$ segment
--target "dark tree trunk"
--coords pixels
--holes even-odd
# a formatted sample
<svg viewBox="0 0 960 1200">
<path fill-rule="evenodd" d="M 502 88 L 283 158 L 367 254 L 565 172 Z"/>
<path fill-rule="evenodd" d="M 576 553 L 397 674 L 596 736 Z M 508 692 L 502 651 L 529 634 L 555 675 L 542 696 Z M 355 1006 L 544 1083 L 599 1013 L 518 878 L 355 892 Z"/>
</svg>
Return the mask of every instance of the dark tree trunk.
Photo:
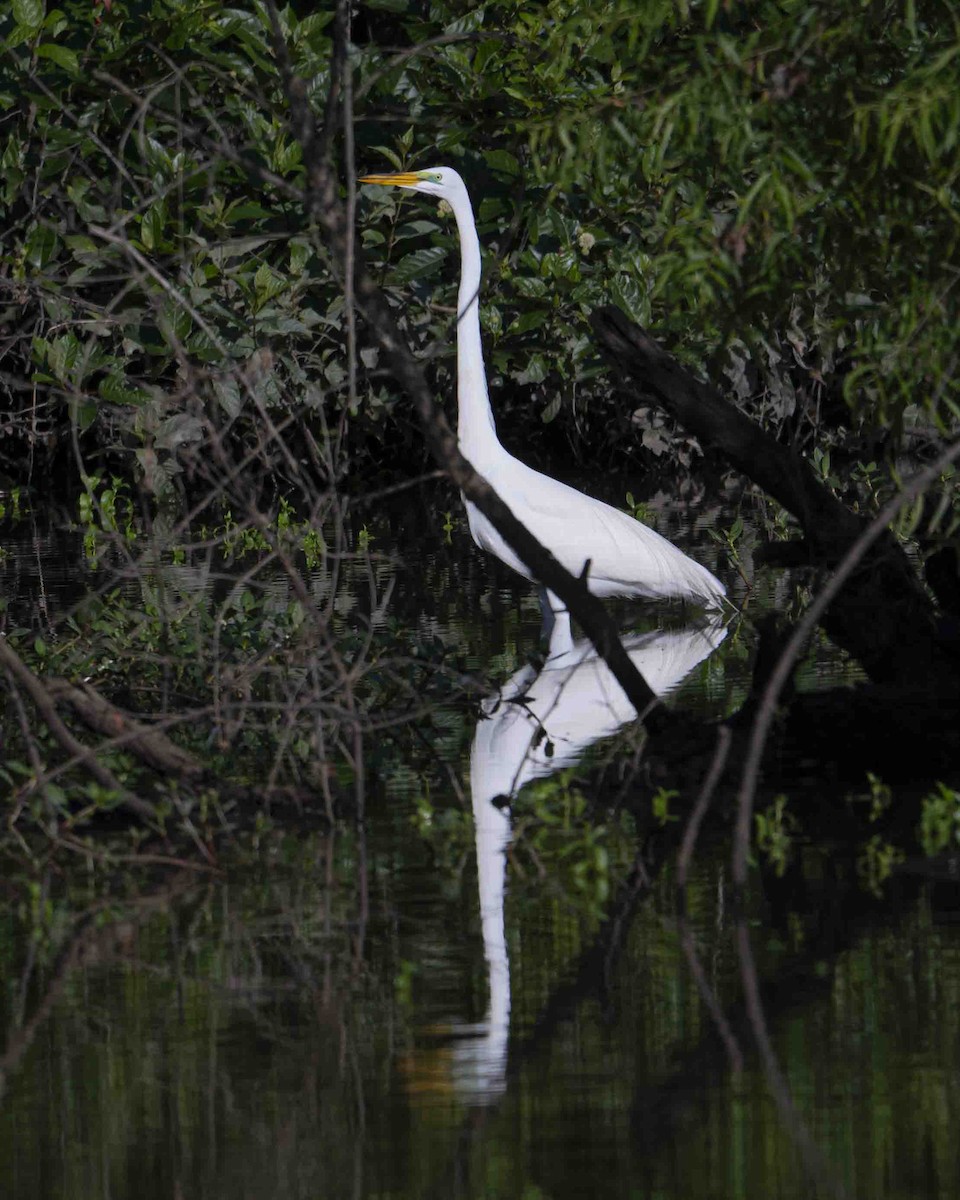
<svg viewBox="0 0 960 1200">
<path fill-rule="evenodd" d="M 635 404 L 637 387 L 650 394 L 706 447 L 716 449 L 733 466 L 787 509 L 799 521 L 812 560 L 823 566 L 835 565 L 862 533 L 866 524 L 815 477 L 806 460 L 775 440 L 710 386 L 699 381 L 641 328 L 612 306 L 595 311 L 591 319 L 596 336 L 612 365 L 627 403 Z M 940 636 L 938 614 L 896 539 L 887 531 L 869 551 L 863 563 L 826 612 L 823 625 L 832 638 L 861 662 L 871 679 L 878 683 L 896 683 L 954 695 L 960 687 L 960 645 Z"/>
</svg>

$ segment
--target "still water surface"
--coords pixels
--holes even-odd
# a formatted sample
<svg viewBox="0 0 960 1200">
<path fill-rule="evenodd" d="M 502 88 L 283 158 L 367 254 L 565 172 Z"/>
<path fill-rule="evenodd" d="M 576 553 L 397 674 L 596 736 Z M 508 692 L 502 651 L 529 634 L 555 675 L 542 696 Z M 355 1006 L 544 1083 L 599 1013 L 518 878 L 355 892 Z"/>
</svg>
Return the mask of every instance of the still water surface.
<svg viewBox="0 0 960 1200">
<path fill-rule="evenodd" d="M 529 661 L 539 622 L 535 597 L 456 534 L 448 547 L 431 519 L 406 513 L 376 535 L 401 553 L 394 610 L 464 644 L 466 660 L 485 688 L 441 789 L 424 796 L 416 777 L 370 778 L 365 830 L 270 827 L 227 854 L 221 875 L 176 870 L 92 880 L 40 870 L 32 889 L 13 879 L 2 909 L 4 1055 L 0 1063 L 0 1195 L 21 1198 L 192 1197 L 572 1197 L 805 1197 L 815 1193 L 884 1198 L 960 1195 L 960 935 L 954 887 L 901 880 L 877 903 L 816 850 L 800 848 L 786 877 L 756 871 L 747 923 L 773 1061 L 762 1059 L 746 1007 L 723 831 L 706 836 L 697 854 L 685 918 L 678 917 L 672 856 L 649 846 L 636 863 L 629 819 L 615 811 L 587 822 L 559 771 L 587 753 L 615 764 L 639 752 L 630 712 L 603 668 L 582 644 L 555 644 L 542 669 Z M 678 706 L 718 717 L 748 683 L 747 630 L 632 610 L 630 650 L 653 685 Z M 88 585 L 66 534 L 46 532 L 9 547 L 5 594 L 41 627 Z M 823 645 L 801 676 L 807 687 L 851 676 L 840 655 Z M 664 513 L 657 525 L 712 566 L 716 547 Z M 725 1043 L 698 988 L 697 973 L 709 984 L 729 1023 Z M 425 529 L 415 550 L 395 527 Z"/>
</svg>

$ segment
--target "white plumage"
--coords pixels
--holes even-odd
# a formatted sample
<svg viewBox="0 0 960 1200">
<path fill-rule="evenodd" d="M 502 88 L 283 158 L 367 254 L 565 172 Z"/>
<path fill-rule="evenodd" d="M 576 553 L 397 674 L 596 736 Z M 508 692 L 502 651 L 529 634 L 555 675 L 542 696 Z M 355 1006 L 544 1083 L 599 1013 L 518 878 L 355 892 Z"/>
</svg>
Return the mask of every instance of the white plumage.
<svg viewBox="0 0 960 1200">
<path fill-rule="evenodd" d="M 588 747 L 615 732 L 638 715 L 612 673 L 588 640 L 573 641 L 559 625 L 551 636 L 548 657 L 540 671 L 528 664 L 520 669 L 483 703 L 471 756 L 471 784 L 475 812 L 498 796 L 513 798 L 528 781 L 546 776 L 578 761 Z M 709 657 L 726 637 L 726 629 L 716 620 L 676 630 L 661 630 L 624 636 L 623 642 L 629 658 L 656 695 L 665 697 L 700 663 Z"/>
<path fill-rule="evenodd" d="M 612 673 L 587 640 L 573 643 L 558 621 L 551 636 L 549 655 L 541 671 L 525 665 L 483 703 L 471 753 L 470 770 L 482 936 L 488 975 L 489 1001 L 485 1019 L 471 1026 L 457 1028 L 453 1049 L 454 1081 L 459 1092 L 475 1104 L 497 1099 L 505 1089 L 511 1003 L 510 966 L 504 919 L 507 849 L 511 835 L 510 811 L 502 803 L 512 800 L 529 780 L 547 777 L 577 761 L 593 742 L 611 735 L 637 715 Z M 625 647 L 633 663 L 659 696 L 673 690 L 696 665 L 709 657 L 727 633 L 717 622 L 698 627 L 636 635 L 625 638 Z"/>
<path fill-rule="evenodd" d="M 448 202 L 457 222 L 461 251 L 461 275 L 458 306 L 458 438 L 461 451 L 508 505 L 513 513 L 571 574 L 580 575 L 589 559 L 588 587 L 597 596 L 625 595 L 653 599 L 684 598 L 711 608 L 719 605 L 726 589 L 710 572 L 648 527 L 627 514 L 535 470 L 511 455 L 498 440 L 488 395 L 481 343 L 478 299 L 481 275 L 480 247 L 469 196 L 460 175 L 449 167 L 364 177 L 361 182 L 400 186 L 436 196 Z M 472 502 L 465 500 L 470 530 L 477 544 L 529 579 L 534 576 Z M 556 614 L 565 612 L 560 601 L 548 593 L 549 608 Z"/>
</svg>

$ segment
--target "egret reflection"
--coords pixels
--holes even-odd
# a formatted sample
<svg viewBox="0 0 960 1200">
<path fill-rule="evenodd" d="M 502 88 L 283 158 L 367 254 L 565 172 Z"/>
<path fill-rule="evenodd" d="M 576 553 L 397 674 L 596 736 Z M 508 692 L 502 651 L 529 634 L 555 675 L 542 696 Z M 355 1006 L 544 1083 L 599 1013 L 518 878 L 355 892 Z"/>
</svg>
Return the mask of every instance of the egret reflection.
<svg viewBox="0 0 960 1200">
<path fill-rule="evenodd" d="M 592 743 L 613 734 L 637 714 L 588 639 L 573 642 L 566 622 L 555 625 L 546 660 L 540 670 L 531 665 L 521 668 L 483 703 L 471 753 L 470 780 L 474 820 L 482 936 L 488 978 L 489 998 L 486 1019 L 462 1033 L 454 1048 L 454 1080 L 458 1093 L 476 1103 L 489 1103 L 504 1091 L 510 1011 L 510 973 L 504 919 L 506 856 L 511 830 L 508 804 L 525 784 L 576 762 Z M 727 630 L 717 622 L 700 626 L 628 636 L 623 642 L 632 661 L 658 696 L 667 695 L 723 642 Z"/>
</svg>

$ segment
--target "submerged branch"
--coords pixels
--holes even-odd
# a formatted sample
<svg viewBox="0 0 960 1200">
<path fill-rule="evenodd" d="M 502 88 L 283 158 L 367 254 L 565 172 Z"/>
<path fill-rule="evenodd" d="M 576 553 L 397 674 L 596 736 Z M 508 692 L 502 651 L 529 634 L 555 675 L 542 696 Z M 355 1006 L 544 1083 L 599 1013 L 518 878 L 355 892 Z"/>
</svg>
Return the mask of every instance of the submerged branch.
<svg viewBox="0 0 960 1200">
<path fill-rule="evenodd" d="M 133 754 L 153 769 L 183 780 L 201 779 L 206 770 L 200 760 L 171 741 L 162 730 L 152 728 L 137 722 L 103 697 L 91 685 L 75 686 L 63 679 L 54 678 L 47 685 L 47 694 L 55 701 L 65 702 L 88 727 L 112 739 L 125 750 Z"/>
</svg>

